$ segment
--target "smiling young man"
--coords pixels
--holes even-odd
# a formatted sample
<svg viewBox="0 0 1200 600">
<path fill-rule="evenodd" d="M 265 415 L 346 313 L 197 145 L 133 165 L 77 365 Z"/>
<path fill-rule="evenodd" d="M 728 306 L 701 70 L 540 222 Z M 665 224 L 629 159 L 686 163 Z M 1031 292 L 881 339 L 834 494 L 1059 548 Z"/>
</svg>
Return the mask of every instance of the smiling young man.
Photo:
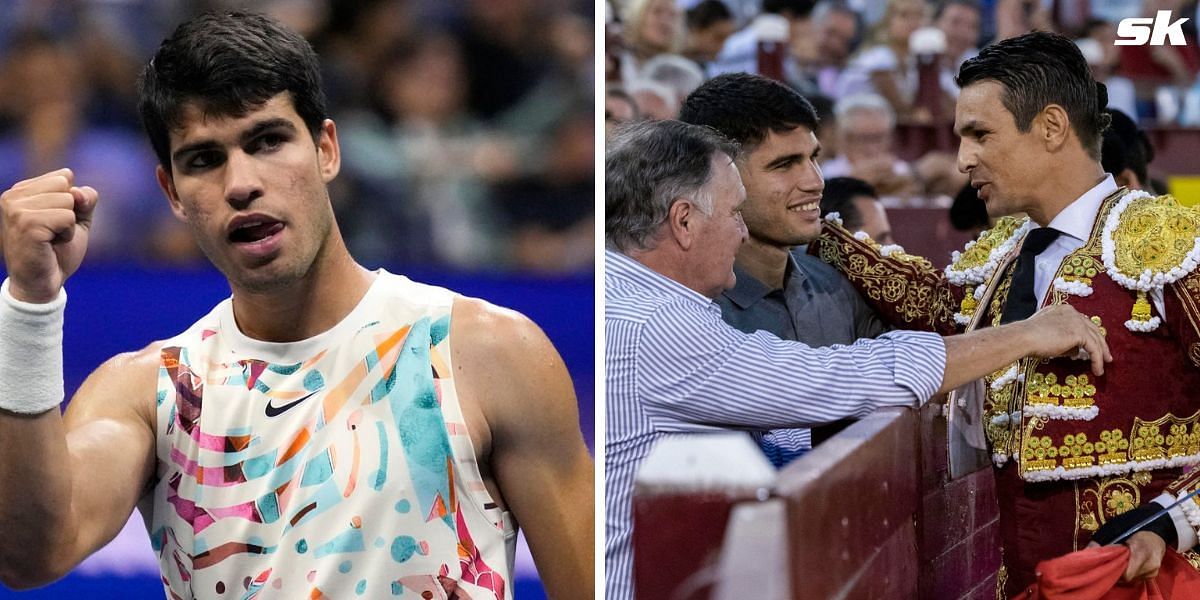
<svg viewBox="0 0 1200 600">
<path fill-rule="evenodd" d="M 746 194 L 735 164 L 738 146 L 713 129 L 672 120 L 635 122 L 620 128 L 606 148 L 605 175 L 605 371 L 606 384 L 605 523 L 606 599 L 628 600 L 633 597 L 632 499 L 636 472 L 660 439 L 683 434 L 807 427 L 865 415 L 882 406 L 919 406 L 939 390 L 953 389 L 1024 355 L 1056 356 L 1081 344 L 1090 349 L 1093 371 L 1102 374 L 1108 353 L 1098 327 L 1070 307 L 1054 307 L 1020 323 L 945 339 L 926 332 L 891 332 L 846 346 L 815 348 L 759 330 L 748 334 L 726 325 L 714 300 L 735 281 L 734 259 L 747 234 L 743 220 Z"/>
<path fill-rule="evenodd" d="M 263 16 L 237 13 L 203 15 L 178 27 L 143 72 L 142 117 L 161 164 L 156 175 L 176 216 L 189 225 L 199 246 L 227 278 L 233 294 L 179 336 L 109 360 L 87 379 L 61 417 L 63 283 L 81 264 L 98 195 L 64 168 L 17 184 L 0 196 L 8 276 L 0 295 L 0 526 L 0 577 L 11 587 L 33 587 L 59 578 L 117 534 L 136 504 L 143 510 L 169 598 L 244 596 L 266 598 L 388 596 L 499 598 L 511 597 L 513 548 L 518 523 L 526 533 L 544 583 L 553 598 L 582 598 L 592 594 L 593 517 L 592 464 L 580 435 L 571 385 L 560 357 L 537 327 L 518 314 L 381 271 L 367 271 L 349 256 L 334 219 L 327 186 L 338 174 L 340 159 L 336 125 L 326 117 L 316 55 L 304 39 Z"/>
<path fill-rule="evenodd" d="M 1089 375 L 1084 364 L 1067 359 L 1017 361 L 987 376 L 976 390 L 948 403 L 953 414 L 967 415 L 971 433 L 950 443 L 986 453 L 994 462 L 1004 563 L 998 580 L 1005 598 L 1014 596 L 1035 581 L 1037 562 L 1083 548 L 1092 541 L 1107 542 L 1197 486 L 1200 470 L 1181 478 L 1183 467 L 1200 463 L 1200 444 L 1194 442 L 1200 423 L 1200 274 L 1194 271 L 1200 256 L 1200 213 L 1180 206 L 1172 199 L 1119 188 L 1099 162 L 1101 135 L 1108 122 L 1105 87 L 1095 82 L 1079 50 L 1069 39 L 1055 34 L 1031 33 L 998 42 L 964 63 L 956 79 L 961 87 L 954 125 L 961 138 L 957 162 L 998 224 L 956 257 L 943 274 L 908 256 L 885 256 L 836 225 L 827 227 L 815 250 L 845 273 L 886 318 L 900 327 L 951 332 L 980 330 L 1023 320 L 1040 307 L 1070 305 L 1102 327 L 1116 361 L 1102 376 Z M 1155 575 L 1167 544 L 1189 552 L 1196 544 L 1200 505 L 1190 499 L 1127 540 L 1132 557 L 1123 577 L 1134 580 Z"/>
<path fill-rule="evenodd" d="M 819 259 L 792 250 L 815 239 L 821 231 L 820 202 L 825 183 L 816 160 L 821 148 L 814 133 L 818 116 L 805 98 L 786 86 L 763 76 L 740 73 L 717 76 L 693 92 L 686 100 L 679 120 L 713 128 L 740 144 L 743 154 L 736 164 L 747 195 L 741 211 L 749 237 L 739 249 L 734 267 L 737 282 L 717 299 L 725 321 L 742 332 L 767 331 L 782 339 L 799 341 L 813 347 L 851 344 L 859 338 L 873 338 L 887 330 L 844 277 Z M 812 447 L 808 429 L 767 431 L 755 435 L 762 449 L 776 466 L 782 466 Z"/>
</svg>

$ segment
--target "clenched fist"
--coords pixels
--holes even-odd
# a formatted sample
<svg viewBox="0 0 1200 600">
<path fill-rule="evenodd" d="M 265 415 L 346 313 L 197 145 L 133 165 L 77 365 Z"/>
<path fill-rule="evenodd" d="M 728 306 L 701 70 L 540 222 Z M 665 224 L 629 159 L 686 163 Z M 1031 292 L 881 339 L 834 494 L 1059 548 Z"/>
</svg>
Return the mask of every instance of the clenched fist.
<svg viewBox="0 0 1200 600">
<path fill-rule="evenodd" d="M 34 303 L 46 303 L 56 298 L 66 279 L 77 270 L 85 254 L 92 217 L 99 195 L 92 187 L 75 187 L 73 171 L 65 168 L 17 183 L 0 196 L 0 220 L 2 224 L 3 248 L 9 279 L 9 292 L 18 300 Z"/>
</svg>

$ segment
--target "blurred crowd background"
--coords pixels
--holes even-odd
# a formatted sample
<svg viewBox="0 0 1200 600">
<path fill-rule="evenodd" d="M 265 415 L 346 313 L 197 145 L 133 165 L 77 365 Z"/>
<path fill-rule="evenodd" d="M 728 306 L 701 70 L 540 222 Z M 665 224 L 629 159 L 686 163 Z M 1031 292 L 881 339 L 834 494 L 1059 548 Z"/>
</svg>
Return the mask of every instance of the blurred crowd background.
<svg viewBox="0 0 1200 600">
<path fill-rule="evenodd" d="M 956 247 L 969 234 L 988 226 L 987 214 L 955 163 L 957 140 L 951 129 L 958 90 L 953 79 L 960 65 L 989 43 L 1033 30 L 1055 31 L 1075 39 L 1098 81 L 1105 82 L 1115 123 L 1104 139 L 1104 166 L 1122 184 L 1175 195 L 1184 203 L 1200 203 L 1200 163 L 1193 159 L 1200 137 L 1200 49 L 1197 45 L 1198 0 L 606 0 L 605 129 L 627 120 L 674 118 L 687 95 L 707 79 L 725 72 L 754 71 L 787 83 L 811 100 L 820 117 L 821 163 L 825 178 L 848 177 L 868 183 L 889 213 L 897 242 L 920 245 L 931 237 L 941 244 L 918 248 L 927 252 Z M 1188 19 L 1182 26 L 1185 45 L 1116 46 L 1118 22 L 1127 17 L 1152 17 L 1169 10 L 1169 22 Z"/>
<path fill-rule="evenodd" d="M 247 8 L 271 14 L 305 34 L 321 56 L 331 116 L 338 122 L 343 154 L 342 173 L 330 190 L 342 230 L 354 255 L 367 265 L 415 266 L 470 272 L 481 270 L 546 273 L 591 273 L 594 256 L 594 3 L 580 0 L 267 0 L 258 2 L 219 0 L 0 0 L 0 188 L 63 165 L 73 168 L 80 183 L 94 186 L 102 194 L 88 260 L 186 266 L 204 261 L 184 228 L 172 217 L 153 177 L 155 162 L 136 115 L 136 79 L 143 65 L 179 22 L 202 10 Z"/>
<path fill-rule="evenodd" d="M 343 170 L 329 190 L 342 231 L 354 256 L 367 267 L 381 267 L 518 310 L 537 322 L 558 348 L 575 382 L 582 430 L 590 447 L 594 438 L 594 308 L 595 4 L 573 0 L 0 0 L 0 191 L 25 178 L 65 166 L 74 169 L 78 184 L 94 186 L 101 194 L 85 266 L 71 279 L 66 331 L 65 378 L 69 395 L 104 358 L 177 333 L 229 293 L 223 278 L 200 255 L 185 227 L 173 218 L 154 178 L 155 159 L 137 116 L 136 80 L 143 66 L 178 23 L 203 10 L 250 9 L 272 15 L 306 35 L 321 57 L 330 115 L 338 124 Z M 19 595 L 0 587 L 0 598 L 162 598 L 156 558 L 137 512 L 118 537 L 59 583 Z M 513 586 L 519 598 L 545 598 L 531 558 L 520 540 Z"/>
</svg>

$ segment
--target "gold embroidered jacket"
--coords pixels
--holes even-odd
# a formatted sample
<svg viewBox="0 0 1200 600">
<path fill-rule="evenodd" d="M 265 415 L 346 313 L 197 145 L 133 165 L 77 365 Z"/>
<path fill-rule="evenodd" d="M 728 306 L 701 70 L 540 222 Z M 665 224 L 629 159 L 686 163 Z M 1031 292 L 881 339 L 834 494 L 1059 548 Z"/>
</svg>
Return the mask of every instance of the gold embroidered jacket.
<svg viewBox="0 0 1200 600">
<path fill-rule="evenodd" d="M 1024 482 L 1110 477 L 1200 464 L 1200 271 L 1200 211 L 1178 205 L 1173 199 L 1120 190 L 1104 200 L 1088 241 L 1061 262 L 1043 304 L 1069 304 L 1101 326 L 1115 358 L 1101 378 L 1091 374 L 1088 362 L 1069 359 L 1024 359 L 985 378 L 981 421 L 996 466 L 1014 461 Z M 1027 219 L 1004 218 L 959 254 L 945 271 L 936 271 L 929 262 L 852 234 L 836 223 L 827 223 L 819 240 L 809 250 L 841 271 L 885 320 L 900 328 L 930 330 L 946 334 L 999 323 L 1020 243 L 1030 227 Z M 1200 468 L 1195 475 L 1178 480 L 1171 489 L 1178 495 L 1200 485 Z M 1161 290 L 1166 318 L 1157 312 L 1147 295 Z M 1200 502 L 1192 506 L 1193 525 L 1200 529 Z"/>
</svg>

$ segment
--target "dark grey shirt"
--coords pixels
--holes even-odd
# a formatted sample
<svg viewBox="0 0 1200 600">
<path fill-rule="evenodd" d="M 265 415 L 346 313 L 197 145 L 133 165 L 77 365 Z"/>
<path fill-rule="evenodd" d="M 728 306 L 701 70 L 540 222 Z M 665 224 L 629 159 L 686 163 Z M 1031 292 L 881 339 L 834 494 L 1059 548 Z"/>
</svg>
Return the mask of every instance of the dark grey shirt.
<svg viewBox="0 0 1200 600">
<path fill-rule="evenodd" d="M 724 292 L 717 300 L 724 320 L 733 327 L 747 333 L 765 330 L 783 339 L 799 341 L 813 347 L 853 344 L 859 338 L 873 338 L 889 330 L 847 280 L 832 267 L 798 247 L 790 256 L 783 289 L 772 289 L 735 265 L 734 269 L 737 279 L 735 287 Z M 775 466 L 781 466 L 804 453 L 811 445 L 809 430 L 804 429 L 766 431 L 758 442 Z"/>
</svg>

